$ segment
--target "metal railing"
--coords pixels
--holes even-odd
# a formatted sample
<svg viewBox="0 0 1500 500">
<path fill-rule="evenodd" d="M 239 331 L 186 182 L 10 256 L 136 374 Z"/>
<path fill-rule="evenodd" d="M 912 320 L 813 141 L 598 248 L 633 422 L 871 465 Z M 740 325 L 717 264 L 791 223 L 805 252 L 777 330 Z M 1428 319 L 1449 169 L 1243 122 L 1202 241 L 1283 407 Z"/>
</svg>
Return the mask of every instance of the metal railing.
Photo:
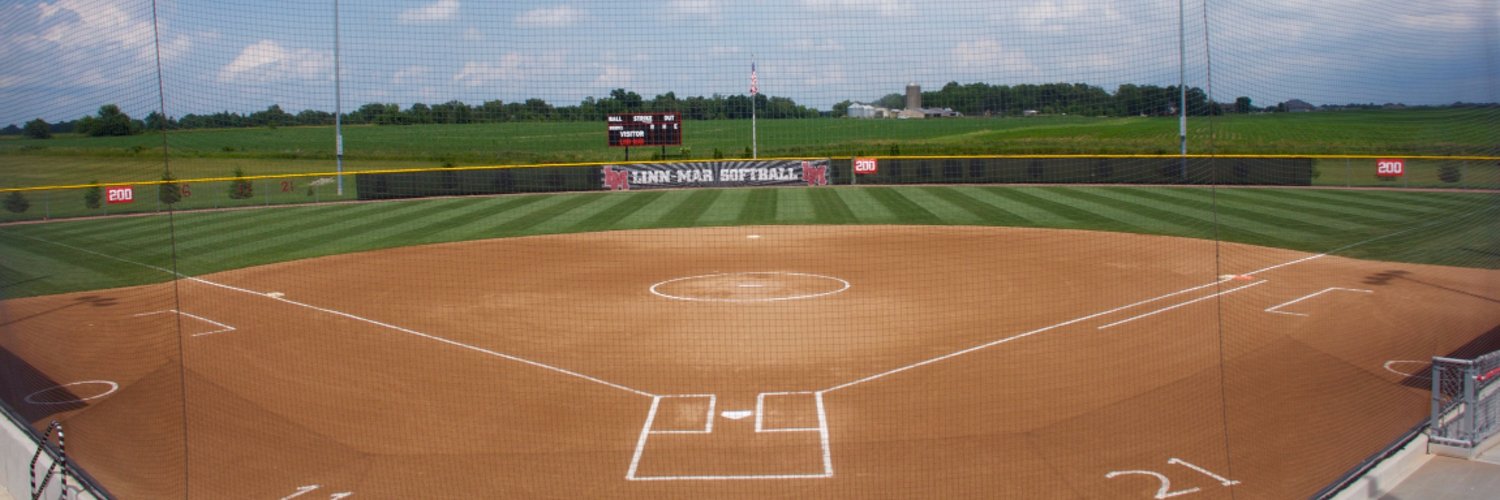
<svg viewBox="0 0 1500 500">
<path fill-rule="evenodd" d="M 1432 394 L 1429 438 L 1432 443 L 1461 448 L 1474 448 L 1500 430 L 1500 383 L 1500 350 L 1472 360 L 1434 357 L 1432 368 Z"/>
</svg>

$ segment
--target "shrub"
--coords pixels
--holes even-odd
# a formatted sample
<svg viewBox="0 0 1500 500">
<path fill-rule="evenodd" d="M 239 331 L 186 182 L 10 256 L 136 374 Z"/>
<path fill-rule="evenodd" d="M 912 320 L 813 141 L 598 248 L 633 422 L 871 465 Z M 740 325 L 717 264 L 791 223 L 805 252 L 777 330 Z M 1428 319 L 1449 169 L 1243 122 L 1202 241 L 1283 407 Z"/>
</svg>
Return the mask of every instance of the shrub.
<svg viewBox="0 0 1500 500">
<path fill-rule="evenodd" d="M 1448 164 L 1440 167 L 1438 176 L 1440 180 L 1446 183 L 1457 183 L 1461 181 L 1463 177 L 1463 170 L 1457 165 Z"/>
<path fill-rule="evenodd" d="M 84 198 L 85 206 L 90 209 L 97 209 L 101 207 L 101 203 L 103 196 L 102 188 L 98 185 L 98 181 L 95 180 L 90 183 L 95 184 L 84 191 L 83 198 Z"/>
<path fill-rule="evenodd" d="M 158 198 L 162 203 L 170 206 L 181 200 L 182 196 L 182 192 L 181 185 L 174 182 L 176 180 L 169 171 L 164 171 L 160 180 L 167 182 L 158 186 Z"/>
<path fill-rule="evenodd" d="M 3 204 L 6 210 L 17 214 L 26 212 L 30 206 L 29 202 L 20 191 L 12 191 L 4 200 Z"/>
<path fill-rule="evenodd" d="M 254 196 L 253 189 L 253 184 L 248 180 L 244 178 L 245 174 L 242 168 L 237 167 L 234 171 L 233 177 L 237 178 L 231 181 L 229 195 L 231 199 L 248 199 Z"/>
</svg>

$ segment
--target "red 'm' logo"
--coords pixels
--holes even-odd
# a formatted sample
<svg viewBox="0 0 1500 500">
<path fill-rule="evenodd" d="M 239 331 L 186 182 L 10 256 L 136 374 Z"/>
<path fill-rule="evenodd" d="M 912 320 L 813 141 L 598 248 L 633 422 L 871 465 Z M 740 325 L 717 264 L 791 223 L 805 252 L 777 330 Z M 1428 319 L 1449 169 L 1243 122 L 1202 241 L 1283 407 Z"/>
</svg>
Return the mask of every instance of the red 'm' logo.
<svg viewBox="0 0 1500 500">
<path fill-rule="evenodd" d="M 603 179 L 604 187 L 613 191 L 630 190 L 629 177 L 629 171 L 625 170 L 618 170 L 611 166 L 605 166 L 603 169 Z"/>
<path fill-rule="evenodd" d="M 802 179 L 810 186 L 823 186 L 828 184 L 827 177 L 827 165 L 819 166 L 812 166 L 811 162 L 807 161 L 802 161 Z"/>
</svg>

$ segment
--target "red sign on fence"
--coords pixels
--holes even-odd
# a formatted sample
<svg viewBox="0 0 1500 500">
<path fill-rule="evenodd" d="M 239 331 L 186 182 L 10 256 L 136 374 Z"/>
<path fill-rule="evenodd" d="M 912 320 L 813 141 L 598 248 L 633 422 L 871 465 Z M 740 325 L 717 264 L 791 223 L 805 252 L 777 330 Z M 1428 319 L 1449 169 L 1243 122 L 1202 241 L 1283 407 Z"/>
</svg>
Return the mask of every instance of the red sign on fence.
<svg viewBox="0 0 1500 500">
<path fill-rule="evenodd" d="M 133 186 L 113 186 L 105 188 L 107 204 L 121 204 L 133 202 Z"/>
<path fill-rule="evenodd" d="M 1377 176 L 1382 177 L 1400 177 L 1404 175 L 1404 159 L 1379 159 L 1377 162 Z"/>
<path fill-rule="evenodd" d="M 860 175 L 872 175 L 878 173 L 878 160 L 875 158 L 855 158 L 853 164 L 854 173 Z"/>
</svg>

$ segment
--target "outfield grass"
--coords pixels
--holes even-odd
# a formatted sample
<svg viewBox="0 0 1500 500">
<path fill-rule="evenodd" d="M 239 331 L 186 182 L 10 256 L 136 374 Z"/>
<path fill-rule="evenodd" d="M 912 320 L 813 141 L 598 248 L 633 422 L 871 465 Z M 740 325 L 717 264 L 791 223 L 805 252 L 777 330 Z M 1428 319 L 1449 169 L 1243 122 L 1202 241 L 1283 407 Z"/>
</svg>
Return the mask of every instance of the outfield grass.
<svg viewBox="0 0 1500 500">
<path fill-rule="evenodd" d="M 872 155 L 1049 154 L 1171 154 L 1178 152 L 1177 118 L 1043 116 L 1027 118 L 971 118 L 934 120 L 872 120 L 838 119 L 763 120 L 758 125 L 762 157 L 842 157 Z M 1235 115 L 1189 120 L 1189 152 L 1225 154 L 1285 154 L 1442 155 L 1495 153 L 1493 109 L 1427 109 Z M 347 169 L 604 161 L 622 161 L 625 150 L 606 147 L 603 123 L 536 122 L 459 125 L 357 126 L 345 127 Z M 155 180 L 162 171 L 162 136 L 148 133 L 140 136 L 93 138 L 66 134 L 47 141 L 9 137 L 0 139 L 0 172 L 5 172 L 5 187 Z M 240 166 L 253 175 L 333 171 L 333 132 L 331 126 L 172 131 L 169 138 L 173 170 L 178 178 L 221 177 Z M 693 158 L 712 158 L 716 149 L 729 158 L 742 157 L 751 144 L 749 120 L 687 122 L 684 142 Z M 656 149 L 637 148 L 632 159 L 649 159 Z"/>
<path fill-rule="evenodd" d="M 169 269 L 174 235 L 178 272 L 191 275 L 320 256 L 432 243 L 532 235 L 632 229 L 773 224 L 929 224 L 1068 228 L 1205 238 L 1318 252 L 1364 243 L 1338 252 L 1356 258 L 1500 269 L 1500 195 L 1471 193 L 1386 192 L 1282 189 L 996 186 L 881 187 L 718 189 L 450 198 L 176 214 L 170 224 L 166 216 L 111 218 L 0 227 L 0 296 L 15 297 L 124 286 L 168 280 L 169 273 L 116 261 L 104 255 Z M 525 255 L 515 261 L 496 265 L 524 265 Z"/>
</svg>

